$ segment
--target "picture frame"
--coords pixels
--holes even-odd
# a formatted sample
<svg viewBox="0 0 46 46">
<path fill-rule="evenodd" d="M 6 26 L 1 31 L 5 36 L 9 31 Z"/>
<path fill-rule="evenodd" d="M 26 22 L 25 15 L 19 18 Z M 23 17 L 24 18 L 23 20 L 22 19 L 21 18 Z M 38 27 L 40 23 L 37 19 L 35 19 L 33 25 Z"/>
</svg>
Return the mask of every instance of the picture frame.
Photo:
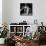
<svg viewBox="0 0 46 46">
<path fill-rule="evenodd" d="M 32 16 L 32 15 L 33 9 L 32 11 L 33 7 L 32 9 L 32 3 L 20 3 L 20 15 L 23 16 Z"/>
</svg>

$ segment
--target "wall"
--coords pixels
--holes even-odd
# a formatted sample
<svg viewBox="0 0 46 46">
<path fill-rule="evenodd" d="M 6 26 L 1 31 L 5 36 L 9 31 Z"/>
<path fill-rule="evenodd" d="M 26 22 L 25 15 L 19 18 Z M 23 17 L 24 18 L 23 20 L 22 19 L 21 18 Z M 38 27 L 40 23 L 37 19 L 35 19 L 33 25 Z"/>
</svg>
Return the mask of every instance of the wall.
<svg viewBox="0 0 46 46">
<path fill-rule="evenodd" d="M 2 0 L 0 0 L 0 27 L 2 27 Z"/>
<path fill-rule="evenodd" d="M 43 21 L 45 26 L 46 24 L 46 7 L 45 3 L 46 5 L 46 0 L 4 0 L 5 4 L 4 2 L 4 14 L 3 19 L 4 17 L 3 21 L 6 21 L 7 23 L 11 23 L 15 22 L 13 23 L 18 22 L 16 23 L 21 22 L 24 20 L 26 20 L 29 24 L 34 23 L 34 18 L 35 20 L 36 18 L 39 25 L 41 21 Z M 33 16 L 20 16 L 20 3 L 24 3 L 22 2 L 28 3 L 32 3 L 33 5 Z"/>
<path fill-rule="evenodd" d="M 8 17 L 7 10 L 7 0 L 2 0 L 2 24 L 6 23 L 9 29 L 9 27 Z"/>
<path fill-rule="evenodd" d="M 8 20 L 7 17 L 8 19 L 7 14 L 7 4 L 6 0 L 2 0 L 2 23 L 7 22 L 8 22 Z"/>
</svg>

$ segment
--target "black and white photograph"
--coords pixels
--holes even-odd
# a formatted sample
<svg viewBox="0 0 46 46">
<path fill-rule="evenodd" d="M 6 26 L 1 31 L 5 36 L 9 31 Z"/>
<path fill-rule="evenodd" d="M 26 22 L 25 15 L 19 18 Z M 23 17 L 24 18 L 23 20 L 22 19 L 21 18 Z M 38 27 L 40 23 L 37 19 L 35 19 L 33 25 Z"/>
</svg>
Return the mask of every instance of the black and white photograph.
<svg viewBox="0 0 46 46">
<path fill-rule="evenodd" d="M 30 16 L 28 15 L 32 16 L 32 3 L 20 3 L 20 15 L 23 16 Z"/>
</svg>

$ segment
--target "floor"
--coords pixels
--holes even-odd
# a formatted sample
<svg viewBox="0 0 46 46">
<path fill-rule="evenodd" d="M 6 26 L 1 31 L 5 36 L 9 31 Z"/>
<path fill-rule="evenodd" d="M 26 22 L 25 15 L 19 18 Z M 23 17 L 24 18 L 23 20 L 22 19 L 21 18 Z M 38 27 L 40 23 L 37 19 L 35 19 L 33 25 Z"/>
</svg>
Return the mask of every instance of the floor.
<svg viewBox="0 0 46 46">
<path fill-rule="evenodd" d="M 46 45 L 39 45 L 38 42 L 32 42 L 32 46 L 46 46 Z"/>
<path fill-rule="evenodd" d="M 46 46 L 46 45 L 39 45 L 42 46 Z"/>
<path fill-rule="evenodd" d="M 4 43 L 3 45 L 1 44 L 0 46 L 4 46 Z"/>
<path fill-rule="evenodd" d="M 42 46 L 46 46 L 46 45 L 39 45 Z M 4 46 L 5 45 L 0 45 L 0 46 Z M 35 46 L 34 44 L 33 46 Z M 38 46 L 37 44 L 36 46 Z"/>
</svg>

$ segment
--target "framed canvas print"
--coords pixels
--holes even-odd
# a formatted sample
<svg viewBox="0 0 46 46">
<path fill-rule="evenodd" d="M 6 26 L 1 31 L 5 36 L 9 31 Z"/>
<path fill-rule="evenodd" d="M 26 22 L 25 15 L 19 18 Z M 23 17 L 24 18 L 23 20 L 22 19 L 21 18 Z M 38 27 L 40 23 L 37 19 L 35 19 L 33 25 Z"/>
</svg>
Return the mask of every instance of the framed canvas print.
<svg viewBox="0 0 46 46">
<path fill-rule="evenodd" d="M 32 16 L 32 3 L 20 3 L 20 15 L 23 16 Z"/>
</svg>

